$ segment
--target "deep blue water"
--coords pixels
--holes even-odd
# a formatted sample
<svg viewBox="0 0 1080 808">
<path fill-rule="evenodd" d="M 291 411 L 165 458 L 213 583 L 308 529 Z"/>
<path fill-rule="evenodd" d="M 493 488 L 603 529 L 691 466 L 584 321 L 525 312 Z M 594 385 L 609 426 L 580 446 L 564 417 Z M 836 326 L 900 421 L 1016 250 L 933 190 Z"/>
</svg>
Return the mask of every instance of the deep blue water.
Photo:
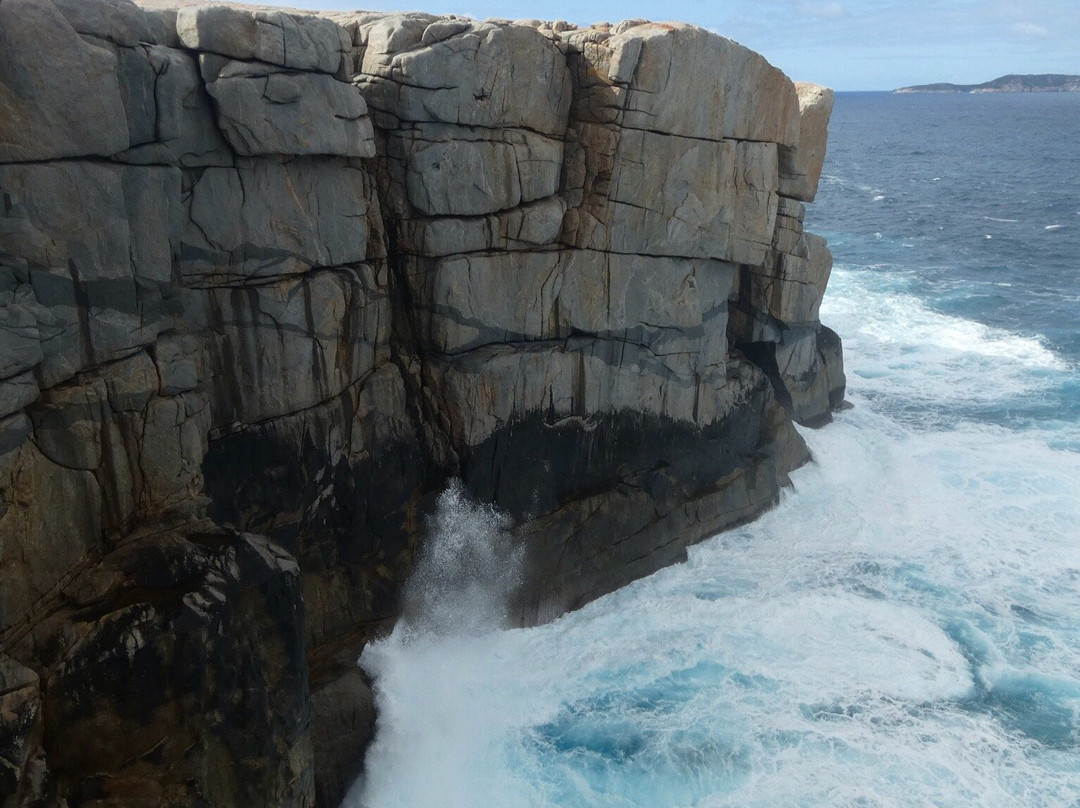
<svg viewBox="0 0 1080 808">
<path fill-rule="evenodd" d="M 844 338 L 851 408 L 826 429 L 806 433 L 817 462 L 799 471 L 781 505 L 758 521 L 695 547 L 688 563 L 669 568 L 542 628 L 457 635 L 401 631 L 366 651 L 361 664 L 378 677 L 380 731 L 350 805 L 397 806 L 800 808 L 1079 808 L 1080 804 L 1080 389 L 1080 95 L 911 96 L 840 94 L 834 115 L 824 179 L 807 224 L 830 239 L 837 261 L 821 316 Z M 494 523 L 448 494 L 437 541 L 452 559 Z M 428 607 L 461 616 L 478 601 L 468 593 L 444 593 Z"/>
<path fill-rule="evenodd" d="M 878 289 L 911 294 L 933 310 L 1036 339 L 1068 364 L 1080 362 L 1080 94 L 895 95 L 888 93 L 840 93 L 831 123 L 827 163 L 817 199 L 808 212 L 807 227 L 828 237 L 838 263 Z M 1024 419 L 1062 418 L 1074 423 L 1080 415 L 1080 390 L 1075 373 L 1055 377 L 1051 388 L 1003 402 L 1003 408 L 984 408 L 978 415 L 1019 427 Z"/>
</svg>

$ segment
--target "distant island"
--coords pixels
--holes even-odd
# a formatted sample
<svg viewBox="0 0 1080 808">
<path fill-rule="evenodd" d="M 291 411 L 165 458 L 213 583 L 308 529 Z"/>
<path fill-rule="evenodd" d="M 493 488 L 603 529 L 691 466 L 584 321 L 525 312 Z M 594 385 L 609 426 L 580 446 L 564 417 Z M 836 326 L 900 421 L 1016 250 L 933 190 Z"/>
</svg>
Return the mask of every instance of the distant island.
<svg viewBox="0 0 1080 808">
<path fill-rule="evenodd" d="M 1056 74 L 1026 75 L 1010 74 L 981 84 L 969 85 L 962 85 L 947 83 L 940 83 L 899 88 L 894 93 L 1005 93 L 1028 92 L 1080 92 L 1080 76 Z"/>
</svg>

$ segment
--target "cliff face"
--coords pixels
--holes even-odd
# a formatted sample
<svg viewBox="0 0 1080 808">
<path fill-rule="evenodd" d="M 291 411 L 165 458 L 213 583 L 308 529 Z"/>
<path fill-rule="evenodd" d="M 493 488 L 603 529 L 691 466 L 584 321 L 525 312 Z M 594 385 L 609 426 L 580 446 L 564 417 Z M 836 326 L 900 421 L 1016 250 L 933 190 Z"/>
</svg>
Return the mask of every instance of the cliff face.
<svg viewBox="0 0 1080 808">
<path fill-rule="evenodd" d="M 692 26 L 629 22 L 584 30 L 537 22 L 482 22 L 422 15 L 313 15 L 124 0 L 0 0 L 0 805 L 332 805 L 355 773 L 372 724 L 368 689 L 351 664 L 366 638 L 391 619 L 432 499 L 451 478 L 513 517 L 528 558 L 520 621 L 544 620 L 685 556 L 685 546 L 764 510 L 808 452 L 790 421 L 820 425 L 844 397 L 840 340 L 817 319 L 832 260 L 822 239 L 802 232 L 803 204 L 815 195 L 832 92 L 793 83 L 754 52 Z"/>
</svg>

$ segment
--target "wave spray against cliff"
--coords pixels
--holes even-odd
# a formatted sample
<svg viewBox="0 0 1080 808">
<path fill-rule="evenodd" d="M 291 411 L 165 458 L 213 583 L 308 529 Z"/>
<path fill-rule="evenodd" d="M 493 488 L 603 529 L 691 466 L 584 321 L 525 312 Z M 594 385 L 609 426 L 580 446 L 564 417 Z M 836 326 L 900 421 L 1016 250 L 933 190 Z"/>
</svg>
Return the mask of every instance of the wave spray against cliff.
<svg viewBox="0 0 1080 808">
<path fill-rule="evenodd" d="M 492 639 L 507 623 L 507 610 L 520 578 L 521 555 L 510 543 L 507 520 L 493 510 L 468 501 L 459 483 L 453 482 L 441 495 L 428 526 L 426 542 L 405 590 L 404 616 L 389 637 L 366 647 L 360 662 L 363 668 L 375 678 L 379 713 L 378 735 L 367 757 L 367 779 L 356 784 L 345 805 L 466 805 L 478 779 L 491 776 L 481 768 L 489 753 L 487 746 L 507 729 L 500 702 L 493 701 L 489 673 L 499 665 Z M 458 794 L 461 800 L 447 799 L 447 794 Z"/>
</svg>

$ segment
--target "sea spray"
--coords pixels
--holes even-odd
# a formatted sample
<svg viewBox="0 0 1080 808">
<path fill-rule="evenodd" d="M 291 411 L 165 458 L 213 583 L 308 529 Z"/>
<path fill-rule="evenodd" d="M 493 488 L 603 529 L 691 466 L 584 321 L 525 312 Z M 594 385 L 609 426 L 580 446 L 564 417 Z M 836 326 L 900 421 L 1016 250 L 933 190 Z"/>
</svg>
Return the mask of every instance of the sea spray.
<svg viewBox="0 0 1080 808">
<path fill-rule="evenodd" d="M 508 519 L 491 508 L 470 501 L 456 480 L 442 493 L 428 525 L 425 542 L 404 592 L 403 616 L 389 637 L 368 646 L 358 662 L 373 679 L 379 720 L 375 740 L 367 756 L 365 777 L 354 786 L 343 805 L 370 808 L 476 805 L 477 783 L 490 776 L 476 766 L 499 754 L 491 745 L 505 736 L 509 716 L 504 701 L 514 702 L 516 695 L 502 701 L 492 686 L 492 670 L 500 665 L 497 633 L 507 625 L 510 604 L 520 581 L 522 553 L 513 543 Z"/>
<path fill-rule="evenodd" d="M 457 637 L 482 635 L 506 626 L 511 599 L 520 582 L 522 553 L 514 546 L 508 518 L 493 509 L 469 501 L 459 481 L 452 481 L 438 499 L 436 510 L 428 522 L 425 542 L 405 588 L 403 617 L 399 630 L 404 640 L 433 635 Z"/>
</svg>

